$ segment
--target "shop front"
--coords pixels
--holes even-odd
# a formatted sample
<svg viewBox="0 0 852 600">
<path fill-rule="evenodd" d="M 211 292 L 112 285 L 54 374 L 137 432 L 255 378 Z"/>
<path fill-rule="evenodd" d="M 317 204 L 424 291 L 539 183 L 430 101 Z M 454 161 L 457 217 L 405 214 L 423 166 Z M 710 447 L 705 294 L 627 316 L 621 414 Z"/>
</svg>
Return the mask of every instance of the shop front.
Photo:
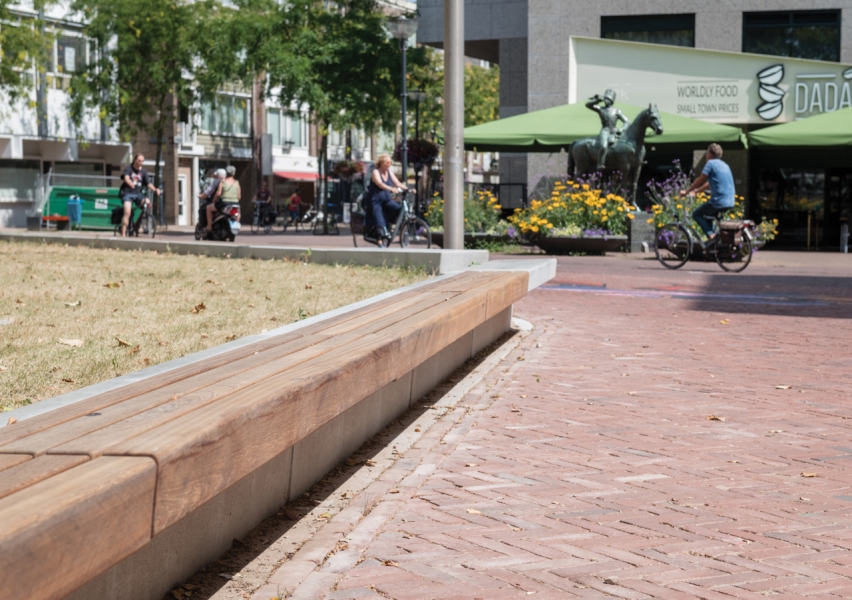
<svg viewBox="0 0 852 600">
<path fill-rule="evenodd" d="M 852 199 L 852 67 L 831 62 L 577 37 L 570 42 L 569 103 L 579 103 L 610 88 L 617 93 L 617 101 L 641 106 L 653 102 L 662 111 L 709 122 L 735 126 L 749 134 L 749 149 L 729 152 L 724 141 L 725 159 L 732 165 L 737 191 L 747 197 L 747 212 L 754 219 L 779 219 L 779 235 L 771 245 L 777 247 L 822 249 L 839 246 L 841 224 L 848 222 Z M 647 176 L 666 171 L 669 156 L 664 152 L 648 152 Z M 794 135 L 771 143 L 758 143 L 759 137 L 795 124 Z M 842 115 L 832 125 L 820 125 L 821 115 Z M 693 148 L 692 156 L 699 159 L 702 148 Z M 681 152 L 680 162 L 685 168 L 686 153 Z M 848 138 L 837 138 L 837 131 L 845 132 Z M 700 167 L 700 160 L 692 160 L 691 166 Z"/>
</svg>

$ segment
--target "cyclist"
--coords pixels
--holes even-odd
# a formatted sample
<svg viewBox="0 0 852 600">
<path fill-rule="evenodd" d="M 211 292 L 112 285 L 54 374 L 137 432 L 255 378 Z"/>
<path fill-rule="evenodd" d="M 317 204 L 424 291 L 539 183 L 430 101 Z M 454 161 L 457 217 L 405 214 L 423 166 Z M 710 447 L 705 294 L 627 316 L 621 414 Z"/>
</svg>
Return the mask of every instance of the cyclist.
<svg viewBox="0 0 852 600">
<path fill-rule="evenodd" d="M 376 168 L 372 171 L 371 180 L 364 201 L 368 231 L 373 227 L 379 230 L 379 240 L 390 238 L 387 228 L 387 219 L 395 219 L 401 209 L 400 205 L 392 199 L 391 194 L 408 190 L 390 170 L 392 162 L 389 154 L 380 154 L 377 159 Z"/>
<path fill-rule="evenodd" d="M 147 188 L 159 196 L 162 192 L 150 182 L 147 171 L 142 167 L 145 157 L 141 154 L 136 154 L 133 159 L 132 163 L 126 167 L 122 173 L 119 196 L 122 201 L 124 213 L 122 217 L 121 236 L 126 237 L 132 211 L 132 204 L 145 210 L 151 210 L 151 201 L 140 193 L 143 188 Z"/>
<path fill-rule="evenodd" d="M 268 222 L 272 216 L 271 204 L 272 194 L 268 187 L 266 179 L 261 182 L 260 190 L 256 194 L 253 203 L 255 204 L 258 223 L 256 223 L 262 227 L 266 227 L 269 223 Z"/>
<path fill-rule="evenodd" d="M 708 147 L 706 153 L 706 163 L 701 174 L 684 193 L 692 196 L 709 188 L 710 192 L 710 201 L 703 204 L 693 211 L 692 216 L 708 237 L 708 245 L 716 243 L 711 223 L 707 220 L 706 216 L 714 216 L 733 207 L 735 203 L 735 188 L 731 168 L 721 159 L 723 151 L 720 145 L 712 142 Z"/>
</svg>

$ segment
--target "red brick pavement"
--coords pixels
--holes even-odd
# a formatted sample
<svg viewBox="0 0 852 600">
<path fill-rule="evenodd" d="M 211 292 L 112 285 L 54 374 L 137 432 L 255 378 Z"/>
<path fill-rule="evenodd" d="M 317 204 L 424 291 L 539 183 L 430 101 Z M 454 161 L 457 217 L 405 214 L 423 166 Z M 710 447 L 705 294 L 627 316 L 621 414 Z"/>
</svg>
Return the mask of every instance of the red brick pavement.
<svg viewBox="0 0 852 600">
<path fill-rule="evenodd" d="M 431 429 L 367 493 L 382 497 L 375 509 L 348 533 L 348 549 L 325 558 L 303 582 L 288 581 L 286 565 L 271 580 L 298 597 L 427 599 L 570 598 L 852 598 L 852 422 L 850 414 L 852 291 L 846 269 L 752 266 L 750 275 L 722 276 L 713 265 L 697 265 L 690 271 L 666 272 L 649 261 L 561 260 L 555 288 L 537 290 L 517 306 L 517 315 L 532 321 L 537 328 L 462 403 Z M 676 290 L 694 295 L 669 297 L 659 291 Z M 253 598 L 269 598 L 266 585 Z"/>
</svg>

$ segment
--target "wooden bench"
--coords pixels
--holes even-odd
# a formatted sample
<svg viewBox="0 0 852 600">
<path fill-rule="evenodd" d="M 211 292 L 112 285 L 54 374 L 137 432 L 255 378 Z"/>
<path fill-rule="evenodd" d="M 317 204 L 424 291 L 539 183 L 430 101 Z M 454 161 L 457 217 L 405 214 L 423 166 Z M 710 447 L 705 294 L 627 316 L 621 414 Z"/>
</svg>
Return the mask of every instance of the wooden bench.
<svg viewBox="0 0 852 600">
<path fill-rule="evenodd" d="M 65 598 L 158 598 L 222 552 L 258 522 L 298 495 L 472 356 L 508 329 L 513 304 L 528 292 L 528 272 L 479 272 L 456 274 L 333 317 L 126 385 L 0 429 L 0 598 L 53 599 Z"/>
</svg>

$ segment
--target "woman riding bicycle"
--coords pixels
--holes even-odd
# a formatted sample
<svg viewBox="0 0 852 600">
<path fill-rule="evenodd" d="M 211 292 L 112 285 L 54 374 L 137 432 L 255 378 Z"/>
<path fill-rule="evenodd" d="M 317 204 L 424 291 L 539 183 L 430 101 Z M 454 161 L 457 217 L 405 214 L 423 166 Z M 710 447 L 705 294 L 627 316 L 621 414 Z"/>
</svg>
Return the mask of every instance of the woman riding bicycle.
<svg viewBox="0 0 852 600">
<path fill-rule="evenodd" d="M 374 227 L 378 229 L 378 239 L 388 239 L 390 235 L 387 229 L 387 220 L 394 221 L 402 207 L 391 198 L 393 193 L 407 191 L 407 189 L 390 170 L 392 162 L 389 154 L 380 154 L 377 160 L 376 167 L 373 171 L 369 185 L 363 201 L 367 219 L 367 231 Z"/>
</svg>

